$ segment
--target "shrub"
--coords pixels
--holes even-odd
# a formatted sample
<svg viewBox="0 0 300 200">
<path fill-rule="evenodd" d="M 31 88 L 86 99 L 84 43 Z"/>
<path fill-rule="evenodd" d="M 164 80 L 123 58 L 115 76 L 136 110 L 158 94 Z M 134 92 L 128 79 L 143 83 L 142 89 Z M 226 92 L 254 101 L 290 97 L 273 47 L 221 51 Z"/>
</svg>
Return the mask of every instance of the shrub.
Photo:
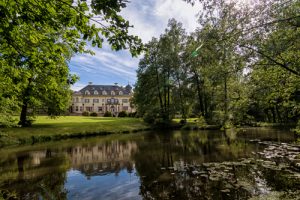
<svg viewBox="0 0 300 200">
<path fill-rule="evenodd" d="M 137 112 L 131 112 L 133 113 L 128 113 L 128 117 L 136 117 L 137 116 Z"/>
<path fill-rule="evenodd" d="M 89 116 L 97 117 L 99 115 L 95 112 L 93 112 L 89 114 L 91 115 Z"/>
<path fill-rule="evenodd" d="M 299 120 L 295 129 L 294 130 L 296 134 L 300 135 L 300 120 Z"/>
<path fill-rule="evenodd" d="M 85 111 L 82 113 L 82 116 L 89 116 L 89 112 Z"/>
<path fill-rule="evenodd" d="M 104 114 L 104 117 L 112 117 L 112 113 L 108 111 L 107 110 Z"/>
<path fill-rule="evenodd" d="M 189 116 L 189 118 L 196 118 L 200 116 L 194 113 L 191 113 Z"/>
<path fill-rule="evenodd" d="M 179 123 L 181 124 L 179 125 L 184 125 L 188 122 L 187 121 L 186 119 L 181 119 Z"/>
<path fill-rule="evenodd" d="M 127 117 L 128 116 L 126 112 L 127 111 L 121 111 L 118 115 L 118 117 Z"/>
</svg>

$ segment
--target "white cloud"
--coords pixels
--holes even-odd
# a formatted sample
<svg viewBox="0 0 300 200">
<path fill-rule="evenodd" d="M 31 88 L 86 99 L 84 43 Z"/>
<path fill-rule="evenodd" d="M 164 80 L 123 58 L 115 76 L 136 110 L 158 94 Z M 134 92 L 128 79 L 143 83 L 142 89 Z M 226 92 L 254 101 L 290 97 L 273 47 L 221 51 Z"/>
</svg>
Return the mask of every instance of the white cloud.
<svg viewBox="0 0 300 200">
<path fill-rule="evenodd" d="M 75 84 L 71 86 L 71 89 L 74 91 L 78 91 L 87 85 L 85 84 L 79 83 L 75 83 Z"/>
<path fill-rule="evenodd" d="M 183 27 L 189 32 L 193 31 L 197 26 L 197 20 L 196 16 L 200 9 L 201 8 L 199 4 L 193 5 L 187 3 L 182 0 L 156 0 L 148 1 L 132 0 L 128 5 L 121 13 L 124 17 L 130 21 L 130 23 L 134 25 L 134 29 L 130 29 L 130 33 L 135 34 L 142 38 L 143 42 L 148 42 L 153 37 L 158 37 L 163 32 L 167 25 L 169 19 L 174 18 L 178 21 L 183 23 Z"/>
<path fill-rule="evenodd" d="M 178 21 L 183 23 L 183 27 L 189 32 L 193 31 L 197 26 L 197 20 L 196 15 L 200 9 L 199 5 L 193 7 L 182 0 L 149 0 L 145 1 L 137 0 L 132 0 L 121 13 L 123 17 L 131 22 L 129 23 L 135 26 L 130 29 L 130 34 L 137 35 L 146 43 L 153 37 L 159 37 L 164 31 L 170 18 L 174 18 Z M 94 82 L 96 84 L 111 84 L 115 82 L 126 84 L 129 82 L 134 83 L 136 80 L 136 70 L 138 66 L 138 58 L 132 58 L 129 51 L 122 51 L 116 52 L 112 51 L 108 43 L 104 42 L 102 49 L 90 48 L 95 52 L 94 56 L 88 54 L 84 55 L 80 54 L 76 55 L 71 61 L 71 72 L 75 73 L 80 75 L 80 81 L 73 88 L 79 89 L 85 85 L 90 81 Z"/>
</svg>

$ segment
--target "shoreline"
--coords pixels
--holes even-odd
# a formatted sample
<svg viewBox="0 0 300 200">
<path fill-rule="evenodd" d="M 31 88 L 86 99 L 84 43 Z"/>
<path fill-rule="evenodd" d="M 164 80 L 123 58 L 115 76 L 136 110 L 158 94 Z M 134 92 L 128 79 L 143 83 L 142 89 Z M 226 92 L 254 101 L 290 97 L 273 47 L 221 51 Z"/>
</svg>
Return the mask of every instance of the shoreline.
<svg viewBox="0 0 300 200">
<path fill-rule="evenodd" d="M 85 138 L 115 134 L 128 134 L 146 131 L 167 129 L 170 130 L 222 130 L 222 127 L 218 125 L 208 125 L 200 126 L 193 122 L 189 122 L 184 125 L 174 121 L 170 126 L 164 127 L 159 127 L 152 126 L 143 122 L 142 119 L 134 118 L 116 118 L 74 117 L 63 117 L 54 121 L 44 117 L 37 117 L 37 123 L 31 127 L 19 128 L 0 128 L 0 148 L 11 146 L 19 146 L 27 144 L 33 144 L 54 141 L 60 141 L 68 139 Z M 280 124 L 260 123 L 265 126 L 245 126 L 231 127 L 234 128 L 281 128 L 292 128 L 291 124 Z"/>
</svg>

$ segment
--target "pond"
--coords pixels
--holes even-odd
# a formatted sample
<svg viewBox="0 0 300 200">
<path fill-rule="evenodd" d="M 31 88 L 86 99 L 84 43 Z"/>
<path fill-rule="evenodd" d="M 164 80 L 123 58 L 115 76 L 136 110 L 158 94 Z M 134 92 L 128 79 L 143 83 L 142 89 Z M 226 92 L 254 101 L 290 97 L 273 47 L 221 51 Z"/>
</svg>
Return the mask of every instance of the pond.
<svg viewBox="0 0 300 200">
<path fill-rule="evenodd" d="M 113 135 L 91 138 L 70 140 L 10 148 L 0 149 L 0 200 L 2 195 L 5 199 L 78 199 L 82 200 L 101 199 L 181 199 L 280 199 L 300 199 L 300 145 L 295 143 L 295 135 L 287 130 L 283 130 L 268 128 L 250 128 L 246 129 L 221 131 L 176 131 L 156 133 L 150 132 L 131 134 Z"/>
</svg>

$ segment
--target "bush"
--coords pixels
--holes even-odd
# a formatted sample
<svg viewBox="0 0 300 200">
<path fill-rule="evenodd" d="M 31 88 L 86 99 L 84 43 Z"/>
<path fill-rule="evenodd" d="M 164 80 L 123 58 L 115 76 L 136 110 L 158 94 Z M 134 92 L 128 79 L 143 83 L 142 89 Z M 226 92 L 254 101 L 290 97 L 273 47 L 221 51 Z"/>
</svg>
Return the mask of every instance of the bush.
<svg viewBox="0 0 300 200">
<path fill-rule="evenodd" d="M 12 116 L 20 111 L 18 105 L 19 104 L 12 99 L 7 98 L 3 98 L 0 93 L 0 127 L 10 127 L 17 126 L 17 121 L 19 120 Z"/>
<path fill-rule="evenodd" d="M 200 116 L 194 113 L 191 113 L 189 116 L 189 118 L 196 118 Z"/>
<path fill-rule="evenodd" d="M 85 111 L 82 113 L 82 116 L 89 116 L 89 112 Z"/>
<path fill-rule="evenodd" d="M 118 115 L 118 117 L 127 117 L 128 116 L 126 112 L 127 111 L 121 111 Z"/>
<path fill-rule="evenodd" d="M 181 124 L 179 125 L 184 125 L 188 122 L 187 121 L 186 119 L 181 119 L 179 123 Z"/>
<path fill-rule="evenodd" d="M 128 117 L 136 117 L 137 116 L 137 112 L 131 112 L 133 113 L 128 113 Z"/>
<path fill-rule="evenodd" d="M 89 116 L 97 117 L 99 115 L 95 112 L 93 112 L 89 114 L 91 115 Z"/>
<path fill-rule="evenodd" d="M 300 135 L 300 120 L 299 120 L 295 129 L 294 130 L 296 134 Z"/>
<path fill-rule="evenodd" d="M 112 117 L 112 113 L 108 111 L 107 110 L 104 114 L 104 117 Z"/>
</svg>

